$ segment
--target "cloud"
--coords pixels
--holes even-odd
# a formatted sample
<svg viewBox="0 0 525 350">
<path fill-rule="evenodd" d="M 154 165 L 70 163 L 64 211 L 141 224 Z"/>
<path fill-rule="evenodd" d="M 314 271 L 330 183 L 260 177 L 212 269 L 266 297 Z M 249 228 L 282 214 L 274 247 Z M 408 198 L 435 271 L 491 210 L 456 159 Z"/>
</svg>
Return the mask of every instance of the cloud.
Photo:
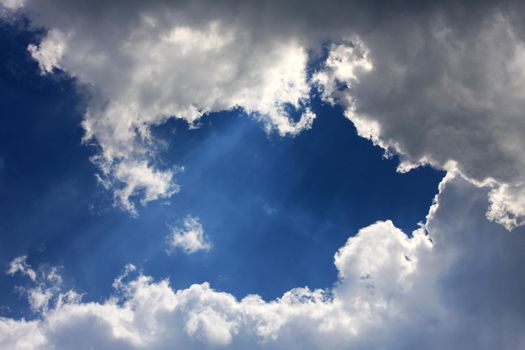
<svg viewBox="0 0 525 350">
<path fill-rule="evenodd" d="M 170 248 L 181 248 L 186 254 L 191 254 L 201 250 L 208 251 L 212 248 L 212 244 L 208 240 L 204 232 L 204 230 L 198 218 L 190 216 L 187 216 L 183 221 L 183 228 L 173 228 L 170 236 L 169 237 L 169 244 Z"/>
<path fill-rule="evenodd" d="M 239 300 L 229 293 L 216 291 L 208 283 L 196 284 L 184 289 L 174 290 L 167 280 L 155 281 L 144 274 L 131 275 L 136 269 L 131 265 L 116 279 L 114 295 L 102 302 L 90 302 L 62 296 L 70 292 L 58 292 L 51 307 L 40 317 L 31 321 L 0 318 L 0 343 L 6 348 L 48 349 L 93 348 L 117 349 L 218 348 L 305 349 L 348 348 L 371 349 L 385 348 L 394 349 L 420 348 L 429 349 L 517 349 L 525 346 L 525 303 L 520 301 L 525 289 L 525 280 L 520 277 L 524 261 L 525 236 L 520 228 L 508 233 L 502 226 L 484 219 L 489 188 L 479 188 L 458 176 L 449 174 L 440 186 L 440 191 L 423 227 L 408 236 L 389 221 L 380 221 L 362 229 L 339 249 L 333 258 L 340 277 L 333 287 L 326 290 L 292 289 L 276 300 L 265 301 L 256 295 L 249 295 Z"/>
<path fill-rule="evenodd" d="M 0 6 L 1 6 L 9 10 L 15 10 L 23 6 L 25 1 L 23 0 L 1 0 L 0 2 Z M 2 10 L 1 7 L 0 10 Z"/>
<path fill-rule="evenodd" d="M 300 1 L 247 3 L 198 1 L 186 2 L 82 2 L 55 0 L 50 2 L 26 1 L 24 7 L 35 25 L 50 29 L 43 41 L 28 48 L 43 72 L 50 73 L 57 68 L 65 71 L 94 92 L 84 119 L 85 142 L 96 142 L 102 150 L 93 160 L 99 165 L 101 183 L 114 192 L 117 203 L 135 214 L 135 200 L 144 203 L 176 194 L 175 171 L 161 168 L 155 161 L 156 143 L 150 129 L 176 116 L 193 125 L 208 112 L 241 108 L 281 135 L 296 134 L 312 126 L 314 116 L 309 106 L 310 89 L 317 86 L 326 102 L 342 104 L 360 134 L 401 158 L 401 172 L 424 163 L 449 170 L 424 226 L 409 236 L 389 221 L 381 221 L 359 230 L 336 254 L 334 260 L 339 276 L 333 287 L 326 290 L 294 289 L 269 302 L 253 294 L 240 300 L 205 283 L 174 291 L 167 280 L 156 281 L 142 273 L 130 279 L 131 266 L 114 282 L 115 293 L 105 301 L 83 301 L 78 294 L 39 277 L 22 256 L 12 261 L 7 273 L 24 273 L 37 284 L 27 290 L 28 302 L 39 316 L 31 321 L 0 318 L 0 344 L 2 348 L 114 348 L 276 348 L 307 349 L 334 348 L 517 349 L 525 347 L 525 280 L 520 277 L 524 262 L 524 184 L 524 59 L 523 26 L 515 14 L 524 12 L 517 3 L 482 4 L 419 2 L 411 7 L 401 2 Z M 199 221 L 176 233 L 182 247 L 207 244 Z M 309 59 L 317 57 L 327 41 L 329 50 L 318 71 L 309 77 Z M 21 7 L 21 1 L 3 1 L 4 7 Z M 290 117 L 289 108 L 301 115 L 297 120 Z"/>
<path fill-rule="evenodd" d="M 239 108 L 262 122 L 268 131 L 274 130 L 282 135 L 294 135 L 311 126 L 314 116 L 309 107 L 309 91 L 306 49 L 292 38 L 283 41 L 272 38 L 254 39 L 257 34 L 233 23 L 217 19 L 200 23 L 188 22 L 175 6 L 147 9 L 134 3 L 130 5 L 130 18 L 121 17 L 120 13 L 107 14 L 112 18 L 99 24 L 95 18 L 87 18 L 72 9 L 71 20 L 59 21 L 48 6 L 42 7 L 36 2 L 27 2 L 27 13 L 34 14 L 34 22 L 50 29 L 41 42 L 28 47 L 30 54 L 38 62 L 43 73 L 52 73 L 54 69 L 62 69 L 94 92 L 84 118 L 85 142 L 94 142 L 101 147 L 101 153 L 93 160 L 100 166 L 101 176 L 108 188 L 115 189 L 115 198 L 122 207 L 136 214 L 136 209 L 132 198 L 140 188 L 145 192 L 138 195 L 143 203 L 160 198 L 169 197 L 177 192 L 172 172 L 153 163 L 156 144 L 150 133 L 151 127 L 161 124 L 171 118 L 182 118 L 192 126 L 204 115 L 211 112 Z M 61 18 L 67 17 L 67 4 L 59 4 Z M 290 110 L 299 115 L 298 119 L 291 119 Z"/>
<path fill-rule="evenodd" d="M 27 299 L 32 311 L 45 314 L 50 304 L 60 291 L 62 280 L 57 267 L 52 267 L 44 265 L 42 266 L 36 272 L 27 262 L 27 255 L 15 257 L 10 263 L 9 268 L 6 273 L 9 275 L 13 275 L 20 273 L 30 278 L 34 285 L 29 288 L 18 286 L 17 290 L 28 297 Z"/>
<path fill-rule="evenodd" d="M 47 34 L 46 38 L 39 46 L 32 44 L 28 45 L 28 50 L 31 55 L 38 63 L 42 74 L 52 73 L 55 68 L 60 68 L 59 63 L 65 50 L 65 37 L 61 32 L 54 30 L 50 30 Z"/>
<path fill-rule="evenodd" d="M 10 275 L 14 275 L 18 273 L 28 276 L 31 280 L 35 281 L 36 279 L 36 274 L 35 272 L 27 262 L 27 255 L 23 255 L 15 258 L 10 262 L 9 267 L 6 273 Z"/>
<path fill-rule="evenodd" d="M 116 187 L 114 190 L 114 196 L 122 206 L 134 215 L 138 215 L 134 202 L 129 198 L 141 194 L 141 204 L 144 205 L 151 201 L 161 198 L 169 197 L 179 191 L 179 186 L 173 183 L 174 172 L 170 170 L 163 170 L 165 171 L 156 170 L 145 161 L 127 161 L 123 160 L 115 164 L 108 165 L 112 170 L 108 170 L 104 165 L 102 168 L 106 176 L 111 175 L 121 186 L 115 185 L 114 181 L 108 180 L 98 177 L 101 183 L 107 188 Z"/>
<path fill-rule="evenodd" d="M 458 170 L 467 178 L 480 185 L 491 184 L 489 218 L 511 229 L 524 223 L 525 207 L 520 199 L 525 195 L 525 158 L 523 153 L 525 125 L 523 114 L 525 95 L 525 76 L 522 67 L 525 57 L 525 44 L 523 40 L 523 25 L 509 12 L 510 8 L 503 4 L 499 7 L 486 8 L 479 6 L 474 9 L 478 17 L 465 23 L 460 17 L 468 8 L 452 6 L 450 11 L 441 10 L 395 17 L 362 34 L 357 44 L 332 44 L 325 66 L 317 75 L 325 80 L 318 80 L 325 90 L 325 101 L 341 103 L 346 106 L 346 116 L 355 124 L 360 135 L 370 139 L 390 153 L 401 155 L 400 171 L 406 171 L 421 164 L 430 164 L 437 168 Z M 364 62 L 374 69 L 361 69 Z M 365 57 L 355 51 L 365 51 Z M 337 91 L 333 86 L 344 86 Z"/>
<path fill-rule="evenodd" d="M 38 322 L 34 321 L 16 320 L 4 318 L 0 318 L 0 346 L 4 349 L 29 350 L 34 349 L 39 346 L 41 346 L 45 343 L 45 339 L 38 326 Z"/>
<path fill-rule="evenodd" d="M 158 165 L 155 159 L 156 140 L 151 135 L 151 127 L 162 124 L 170 118 L 182 118 L 192 125 L 210 112 L 240 108 L 262 122 L 266 128 L 282 135 L 295 135 L 311 127 L 315 116 L 310 107 L 310 91 L 318 86 L 325 100 L 345 106 L 347 116 L 356 126 L 360 134 L 401 158 L 400 171 L 406 171 L 421 164 L 430 164 L 437 168 L 458 170 L 474 183 L 493 185 L 487 217 L 511 229 L 524 223 L 525 206 L 513 200 L 525 194 L 524 120 L 522 116 L 525 80 L 522 68 L 525 55 L 522 22 L 513 14 L 522 12 L 521 4 L 506 1 L 471 4 L 445 1 L 409 4 L 405 2 L 311 1 L 222 2 L 218 4 L 204 0 L 191 1 L 115 2 L 52 0 L 51 4 L 25 0 L 23 9 L 35 25 L 50 29 L 40 44 L 30 45 L 29 50 L 45 73 L 59 67 L 93 91 L 84 119 L 85 141 L 97 143 L 102 149 L 95 159 L 107 188 L 114 190 L 116 202 L 136 214 L 135 201 L 148 201 L 169 197 L 177 192 L 173 172 Z M 139 164 L 152 181 L 143 181 L 127 174 Z M 320 61 L 322 68 L 311 76 L 311 61 Z M 325 61 L 322 52 L 328 43 L 329 53 Z"/>
</svg>

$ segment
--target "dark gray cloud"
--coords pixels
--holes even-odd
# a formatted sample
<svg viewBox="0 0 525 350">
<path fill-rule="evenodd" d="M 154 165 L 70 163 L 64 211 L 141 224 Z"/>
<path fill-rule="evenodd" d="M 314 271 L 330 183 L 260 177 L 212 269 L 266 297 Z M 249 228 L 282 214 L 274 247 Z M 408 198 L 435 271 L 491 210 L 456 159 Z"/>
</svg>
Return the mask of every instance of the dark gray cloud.
<svg viewBox="0 0 525 350">
<path fill-rule="evenodd" d="M 406 12 L 377 23 L 373 28 L 357 33 L 368 53 L 367 59 L 374 68 L 358 75 L 357 81 L 346 81 L 352 89 L 336 92 L 335 100 L 347 104 L 349 119 L 362 124 L 363 134 L 393 153 L 401 155 L 402 163 L 401 168 L 405 170 L 423 163 L 428 163 L 441 168 L 457 168 L 467 177 L 477 182 L 491 182 L 495 189 L 490 193 L 491 203 L 486 216 L 503 224 L 509 229 L 522 224 L 525 205 L 523 201 L 525 174 L 524 140 L 522 136 L 525 131 L 524 103 L 525 99 L 525 72 L 522 67 L 525 60 L 523 21 L 516 13 L 522 13 L 520 5 L 510 4 L 470 6 L 463 4 L 447 7 L 431 7 L 426 11 Z M 345 82 L 345 76 L 331 75 L 333 80 Z M 370 128 L 375 129 L 371 134 L 365 131 Z M 338 64 L 340 70 L 347 63 Z"/>
</svg>

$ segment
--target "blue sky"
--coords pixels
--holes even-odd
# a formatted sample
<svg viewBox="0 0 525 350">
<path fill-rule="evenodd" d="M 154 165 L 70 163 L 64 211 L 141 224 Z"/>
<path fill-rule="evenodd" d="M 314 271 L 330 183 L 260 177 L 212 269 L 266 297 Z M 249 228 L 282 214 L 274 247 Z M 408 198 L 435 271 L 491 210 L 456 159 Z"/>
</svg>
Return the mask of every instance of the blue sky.
<svg viewBox="0 0 525 350">
<path fill-rule="evenodd" d="M 353 232 L 375 221 L 389 218 L 408 233 L 414 230 L 425 217 L 443 173 L 427 167 L 405 174 L 396 173 L 397 159 L 384 159 L 382 150 L 356 135 L 354 128 L 338 108 L 315 101 L 312 108 L 320 115 L 313 128 L 293 138 L 266 133 L 260 124 L 242 112 L 214 113 L 205 117 L 197 129 L 189 129 L 185 121 L 173 121 L 154 129 L 155 136 L 167 142 L 157 160 L 175 166 L 184 166 L 185 170 L 176 176 L 182 190 L 172 198 L 149 204 L 136 218 L 113 206 L 112 196 L 98 184 L 94 175 L 96 169 L 89 159 L 97 150 L 81 143 L 82 131 L 80 127 L 82 98 L 76 91 L 72 81 L 66 77 L 42 77 L 24 48 L 38 36 L 7 25 L 2 31 L 2 46 L 7 48 L 2 66 L 2 102 L 6 116 L 1 137 L 2 158 L 4 163 L 0 185 L 2 189 L 1 210 L 5 215 L 2 221 L 2 258 L 5 266 L 17 255 L 28 254 L 32 264 L 45 263 L 64 266 L 63 275 L 68 283 L 85 292 L 87 299 L 98 300 L 111 292 L 111 283 L 127 263 L 132 263 L 157 279 L 168 276 L 177 289 L 208 280 L 216 289 L 228 291 L 239 297 L 255 292 L 267 299 L 273 299 L 295 286 L 329 288 L 337 278 L 331 257 Z M 170 226 L 178 226 L 186 215 L 198 216 L 214 247 L 210 252 L 201 252 L 188 256 L 176 250 L 167 255 Z M 2 275 L 2 296 L 24 309 L 25 303 L 16 303 L 12 277 Z M 24 80 L 19 79 L 18 71 L 24 71 Z"/>
<path fill-rule="evenodd" d="M 206 0 L 187 2 L 67 2 L 55 0 L 48 7 L 31 0 L 0 0 L 0 268 L 0 349 L 160 349 L 179 348 L 348 349 L 518 349 L 525 346 L 525 308 L 520 297 L 525 291 L 522 267 L 525 262 L 525 145 L 524 92 L 525 26 L 512 14 L 525 10 L 513 3 L 466 5 L 372 1 L 371 5 L 337 1 L 247 2 L 243 7 L 230 0 L 219 6 Z"/>
</svg>

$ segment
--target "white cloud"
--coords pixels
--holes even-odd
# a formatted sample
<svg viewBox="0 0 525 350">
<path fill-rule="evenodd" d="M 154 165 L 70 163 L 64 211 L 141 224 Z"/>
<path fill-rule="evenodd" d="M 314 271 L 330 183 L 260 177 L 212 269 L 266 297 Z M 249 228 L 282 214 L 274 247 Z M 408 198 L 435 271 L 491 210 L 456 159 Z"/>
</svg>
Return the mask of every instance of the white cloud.
<svg viewBox="0 0 525 350">
<path fill-rule="evenodd" d="M 46 312 L 53 297 L 53 290 L 45 288 L 37 287 L 30 289 L 27 293 L 28 301 L 30 306 L 33 311 L 37 312 L 41 311 L 42 312 Z"/>
<path fill-rule="evenodd" d="M 43 74 L 52 72 L 54 68 L 60 68 L 59 63 L 65 50 L 65 37 L 61 32 L 54 30 L 50 30 L 47 35 L 44 41 L 38 46 L 31 44 L 28 46 L 28 50 L 31 55 L 39 64 L 40 69 Z"/>
<path fill-rule="evenodd" d="M 9 267 L 6 273 L 10 275 L 15 275 L 16 273 L 20 273 L 27 276 L 32 280 L 35 281 L 36 279 L 36 274 L 35 272 L 27 262 L 27 257 L 26 255 L 22 255 L 15 258 L 10 262 Z"/>
<path fill-rule="evenodd" d="M 133 13 L 137 20 L 132 26 L 122 23 L 120 27 L 111 21 L 94 24 L 82 19 L 78 21 L 57 21 L 53 18 L 45 19 L 49 9 L 40 7 L 35 3 L 28 3 L 28 8 L 43 16 L 35 16 L 35 20 L 42 20 L 44 26 L 51 29 L 39 45 L 30 45 L 28 49 L 34 59 L 38 61 L 42 72 L 51 73 L 55 67 L 62 69 L 96 91 L 83 121 L 86 142 L 93 140 L 103 149 L 95 161 L 100 165 L 105 183 L 114 188 L 123 188 L 115 191 L 115 199 L 126 209 L 136 213 L 132 198 L 138 186 L 144 190 L 143 202 L 173 195 L 177 187 L 169 171 L 157 168 L 149 161 L 154 153 L 155 143 L 150 134 L 151 127 L 163 123 L 170 118 L 182 118 L 192 125 L 202 116 L 209 112 L 240 108 L 262 122 L 268 131 L 274 130 L 283 135 L 294 135 L 311 126 L 314 116 L 309 107 L 309 85 L 307 79 L 307 52 L 300 44 L 291 39 L 286 41 L 261 38 L 262 42 L 253 39 L 256 34 L 228 22 L 211 20 L 206 23 L 185 23 L 174 8 Z M 294 121 L 289 115 L 288 107 L 298 112 L 301 118 Z M 135 176 L 139 163 L 141 176 Z"/>
<path fill-rule="evenodd" d="M 143 275 L 124 283 L 132 268 L 115 281 L 115 295 L 103 302 L 83 302 L 74 292 L 63 293 L 43 282 L 21 256 L 15 259 L 7 272 L 24 274 L 38 283 L 27 293 L 31 306 L 42 315 L 34 321 L 0 318 L 0 344 L 2 348 L 142 348 L 146 349 L 227 347 L 232 348 L 334 348 L 517 349 L 525 347 L 525 284 L 521 272 L 524 264 L 523 205 L 525 121 L 523 117 L 525 91 L 523 26 L 503 5 L 471 8 L 451 3 L 436 7 L 427 4 L 401 9 L 397 3 L 376 14 L 376 6 L 357 5 L 353 2 L 264 2 L 238 6 L 195 1 L 190 5 L 172 2 L 89 3 L 56 0 L 51 3 L 27 2 L 27 10 L 35 24 L 51 29 L 41 43 L 28 49 L 45 73 L 59 67 L 97 91 L 84 118 L 86 141 L 95 140 L 103 149 L 95 160 L 101 167 L 103 183 L 114 189 L 117 201 L 128 210 L 135 211 L 134 196 L 138 196 L 143 203 L 177 193 L 173 171 L 154 166 L 155 141 L 149 130 L 175 116 L 194 124 L 204 113 L 241 107 L 281 134 L 295 134 L 310 127 L 314 117 L 309 108 L 309 90 L 314 83 L 323 87 L 322 95 L 328 102 L 341 103 L 360 134 L 402 158 L 400 170 L 405 171 L 424 162 L 450 171 L 424 227 L 408 236 L 386 220 L 359 230 L 334 256 L 340 279 L 328 291 L 297 288 L 270 302 L 253 295 L 239 300 L 229 293 L 215 291 L 206 283 L 174 291 L 167 281 L 155 281 Z M 308 80 L 308 54 L 328 38 L 334 41 L 323 69 Z M 182 246 L 206 245 L 199 221 L 179 234 Z M 289 104 L 300 111 L 301 119 L 295 123 L 285 111 Z M 19 7 L 20 1 L 2 1 L 10 7 Z M 513 232 L 485 220 L 485 216 L 500 223 Z M 339 42 L 348 37 L 354 38 L 352 44 Z M 459 171 L 470 183 L 453 173 Z"/>
<path fill-rule="evenodd" d="M 496 185 L 495 187 L 489 194 L 489 201 L 490 205 L 487 214 L 487 218 L 495 221 L 505 226 L 509 230 L 525 224 L 525 190 L 522 184 L 520 183 L 513 185 L 504 184 Z"/>
<path fill-rule="evenodd" d="M 190 216 L 188 216 L 184 219 L 182 228 L 173 228 L 170 236 L 169 237 L 169 244 L 171 248 L 181 248 L 186 254 L 191 254 L 201 250 L 208 251 L 212 248 L 212 244 L 209 241 L 204 232 L 204 230 L 198 218 Z"/>
<path fill-rule="evenodd" d="M 274 301 L 265 301 L 255 294 L 239 300 L 228 293 L 215 291 L 206 283 L 193 285 L 187 289 L 173 290 L 167 280 L 155 281 L 146 275 L 130 276 L 135 269 L 130 265 L 114 284 L 115 294 L 104 302 L 83 302 L 78 298 L 54 297 L 55 303 L 38 319 L 33 321 L 0 319 L 0 343 L 6 348 L 48 349 L 91 348 L 119 349 L 216 348 L 306 349 L 347 348 L 372 349 L 384 348 L 395 349 L 419 348 L 428 349 L 518 349 L 525 346 L 525 304 L 520 302 L 525 291 L 525 280 L 520 277 L 524 261 L 525 236 L 520 227 L 512 233 L 484 218 L 489 188 L 478 188 L 457 176 L 449 175 L 440 187 L 440 193 L 430 211 L 425 226 L 408 236 L 388 221 L 381 221 L 364 228 L 348 240 L 334 256 L 339 275 L 337 283 L 330 290 L 293 289 Z"/>
<path fill-rule="evenodd" d="M 25 2 L 24 0 L 1 0 L 0 3 L 0 5 L 10 10 L 15 10 L 23 6 Z"/>
<path fill-rule="evenodd" d="M 525 90 L 523 24 L 511 13 L 522 13 L 522 5 L 514 2 L 480 3 L 475 6 L 454 2 L 437 4 L 423 1 L 417 6 L 395 3 L 385 7 L 381 2 L 361 3 L 333 0 L 321 3 L 317 1 L 253 2 L 240 6 L 233 0 L 218 4 L 205 0 L 187 2 L 158 0 L 146 3 L 133 1 L 127 3 L 92 1 L 88 4 L 72 1 L 54 0 L 45 4 L 38 1 L 26 1 L 23 8 L 36 25 L 50 29 L 40 45 L 29 46 L 29 50 L 44 72 L 59 67 L 94 91 L 84 119 L 85 139 L 102 146 L 96 161 L 101 167 L 104 183 L 115 192 L 116 201 L 129 211 L 136 210 L 134 201 L 143 199 L 143 203 L 176 194 L 173 172 L 155 165 L 155 141 L 149 130 L 171 118 L 182 118 L 192 125 L 207 112 L 242 108 L 280 135 L 294 135 L 311 126 L 315 116 L 309 106 L 310 88 L 323 86 L 322 96 L 331 103 L 341 103 L 360 134 L 401 157 L 400 171 L 406 171 L 425 162 L 441 169 L 455 163 L 462 174 L 476 183 L 491 183 L 494 187 L 487 216 L 510 229 L 523 223 L 524 206 L 515 204 L 512 198 L 521 198 L 525 192 L 524 119 L 522 115 Z M 333 43 L 323 69 L 309 79 L 308 58 L 318 59 L 326 41 Z M 138 178 L 124 175 L 131 164 L 144 164 L 151 180 L 134 182 Z M 300 115 L 299 120 L 291 119 L 289 107 Z"/>
<path fill-rule="evenodd" d="M 17 287 L 18 290 L 27 296 L 28 302 L 31 308 L 35 312 L 44 313 L 47 311 L 50 304 L 56 296 L 59 291 L 62 283 L 62 279 L 58 272 L 58 267 L 41 266 L 37 273 L 27 262 L 27 255 L 23 255 L 13 259 L 10 264 L 6 274 L 13 275 L 20 273 L 28 277 L 34 284 L 31 288 Z"/>
<path fill-rule="evenodd" d="M 41 347 L 46 343 L 45 336 L 44 336 L 39 328 L 39 323 L 35 321 L 16 320 L 0 317 L 0 346 L 2 349 L 25 350 L 29 350 Z"/>
<path fill-rule="evenodd" d="M 132 268 L 115 281 L 115 294 L 104 302 L 84 302 L 72 292 L 64 294 L 38 286 L 27 297 L 41 317 L 33 321 L 0 319 L 0 344 L 6 348 L 173 348 L 334 348 L 517 349 L 525 347 L 523 256 L 523 184 L 525 180 L 523 96 L 525 90 L 523 24 L 511 14 L 524 12 L 517 4 L 466 6 L 456 3 L 404 7 L 396 3 L 377 13 L 377 5 L 358 5 L 354 2 L 254 2 L 244 6 L 229 2 L 192 1 L 190 5 L 174 2 L 91 2 L 55 1 L 51 3 L 27 2 L 27 11 L 36 25 L 51 29 L 41 43 L 28 49 L 46 73 L 61 68 L 96 91 L 84 119 L 85 140 L 100 144 L 102 153 L 94 159 L 102 170 L 101 182 L 113 190 L 118 203 L 134 213 L 136 197 L 143 203 L 177 193 L 173 171 L 155 166 L 155 142 L 149 130 L 175 116 L 193 124 L 205 113 L 241 107 L 263 122 L 266 128 L 293 135 L 311 126 L 314 116 L 309 108 L 309 88 L 321 85 L 321 95 L 329 102 L 343 104 L 359 134 L 401 157 L 400 172 L 426 162 L 450 171 L 424 227 L 408 236 L 386 220 L 362 229 L 336 253 L 335 262 L 340 278 L 328 291 L 297 288 L 270 302 L 252 294 L 240 300 L 228 293 L 215 291 L 206 283 L 175 291 L 167 281 L 155 281 L 143 275 L 124 283 Z M 308 80 L 308 58 L 328 39 L 333 41 L 323 68 Z M 178 232 L 182 246 L 198 246 L 200 228 Z M 37 275 L 22 259 L 14 270 L 37 280 Z M 294 122 L 286 111 L 289 106 L 299 110 L 300 120 Z M 502 224 L 513 233 L 486 220 L 485 216 Z M 351 44 L 340 40 L 353 37 Z"/>
<path fill-rule="evenodd" d="M 421 164 L 430 164 L 438 168 L 449 169 L 451 164 L 474 183 L 483 185 L 489 183 L 494 187 L 487 216 L 511 229 L 524 223 L 525 207 L 520 199 L 525 196 L 525 168 L 524 143 L 525 123 L 523 116 L 525 96 L 525 74 L 522 68 L 525 57 L 525 44 L 523 40 L 523 29 L 505 9 L 492 8 L 488 9 L 477 8 L 479 19 L 466 23 L 456 20 L 453 10 L 463 10 L 453 7 L 452 14 L 427 12 L 421 16 L 411 15 L 393 18 L 361 36 L 367 55 L 367 68 L 373 65 L 373 69 L 362 69 L 363 61 L 355 52 L 355 48 L 346 44 L 333 45 L 324 68 L 318 74 L 320 84 L 325 87 L 324 98 L 330 102 L 336 101 L 346 106 L 346 116 L 352 120 L 361 136 L 368 138 L 388 151 L 401 156 L 400 171 L 406 171 Z M 345 84 L 346 88 L 340 91 L 333 88 Z"/>
<path fill-rule="evenodd" d="M 115 165 L 112 171 L 112 176 L 123 185 L 114 190 L 114 197 L 120 202 L 122 206 L 133 214 L 137 214 L 135 205 L 130 198 L 135 195 L 142 194 L 141 204 L 144 205 L 151 201 L 161 198 L 168 197 L 179 191 L 179 187 L 173 183 L 174 172 L 167 170 L 161 171 L 153 168 L 144 161 L 121 161 Z"/>
</svg>

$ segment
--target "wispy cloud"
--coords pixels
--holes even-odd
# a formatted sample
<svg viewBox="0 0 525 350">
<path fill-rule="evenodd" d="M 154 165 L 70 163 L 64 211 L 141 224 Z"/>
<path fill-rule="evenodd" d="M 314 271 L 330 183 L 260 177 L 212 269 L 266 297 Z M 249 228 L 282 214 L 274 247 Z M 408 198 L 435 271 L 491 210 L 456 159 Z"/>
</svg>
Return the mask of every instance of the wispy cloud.
<svg viewBox="0 0 525 350">
<path fill-rule="evenodd" d="M 18 273 L 28 276 L 31 280 L 35 281 L 36 279 L 36 274 L 35 272 L 27 262 L 27 255 L 23 255 L 15 258 L 10 262 L 9 267 L 6 273 L 10 275 L 14 275 Z"/>
</svg>

